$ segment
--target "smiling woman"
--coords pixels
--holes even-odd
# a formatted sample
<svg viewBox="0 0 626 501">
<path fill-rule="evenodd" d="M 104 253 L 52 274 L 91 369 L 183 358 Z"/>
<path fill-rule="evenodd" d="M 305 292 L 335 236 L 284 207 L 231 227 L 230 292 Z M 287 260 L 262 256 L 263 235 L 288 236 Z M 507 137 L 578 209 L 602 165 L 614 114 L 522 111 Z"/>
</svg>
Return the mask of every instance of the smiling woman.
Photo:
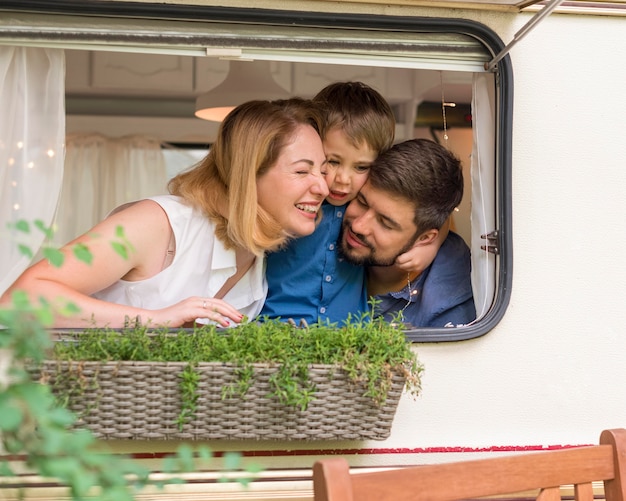
<svg viewBox="0 0 626 501">
<path fill-rule="evenodd" d="M 326 172 L 326 160 L 319 135 L 311 126 L 300 126 L 295 132 L 292 140 L 283 150 L 275 165 L 266 171 L 260 172 L 257 183 L 258 191 L 258 201 L 260 206 L 274 215 L 284 232 L 291 236 L 303 236 L 313 232 L 320 207 L 320 203 L 328 194 L 328 188 L 323 176 Z M 316 156 L 305 155 L 310 149 L 310 145 L 319 145 Z M 290 207 L 287 211 L 284 207 Z"/>
<path fill-rule="evenodd" d="M 328 190 L 322 175 L 326 160 L 320 138 L 318 109 L 310 101 L 291 99 L 279 102 L 255 101 L 240 105 L 222 123 L 216 140 L 205 159 L 192 169 L 180 174 L 170 181 L 170 196 L 159 196 L 122 207 L 92 229 L 62 249 L 66 259 L 61 270 L 44 260 L 27 269 L 1 298 L 8 303 L 14 290 L 25 290 L 35 300 L 42 295 L 53 305 L 62 297 L 76 304 L 81 312 L 70 317 L 58 316 L 55 325 L 64 327 L 101 326 L 122 327 L 131 317 L 146 325 L 177 327 L 193 321 L 213 322 L 226 327 L 257 316 L 268 292 L 264 277 L 264 252 L 278 248 L 289 235 L 303 236 L 314 232 L 316 214 Z M 85 245 L 94 257 L 89 266 L 74 255 L 71 249 L 77 245 Z M 110 244 L 120 238 L 120 227 L 125 237 L 126 255 L 120 256 Z"/>
</svg>

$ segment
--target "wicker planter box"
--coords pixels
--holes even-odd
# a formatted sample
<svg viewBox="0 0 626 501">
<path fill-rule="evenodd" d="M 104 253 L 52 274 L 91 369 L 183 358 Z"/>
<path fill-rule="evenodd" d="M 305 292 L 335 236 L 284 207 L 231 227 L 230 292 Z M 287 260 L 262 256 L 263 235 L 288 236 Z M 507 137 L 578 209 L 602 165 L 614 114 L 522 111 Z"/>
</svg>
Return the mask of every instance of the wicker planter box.
<svg viewBox="0 0 626 501">
<path fill-rule="evenodd" d="M 329 365 L 316 365 L 309 368 L 309 377 L 316 387 L 315 397 L 304 411 L 287 406 L 268 396 L 271 391 L 269 378 L 277 370 L 268 364 L 254 364 L 254 381 L 244 396 L 222 397 L 222 387 L 238 382 L 235 366 L 219 362 L 200 363 L 197 370 L 200 376 L 197 410 L 193 418 L 180 429 L 176 423 L 181 407 L 180 378 L 186 362 L 60 362 L 49 360 L 33 376 L 49 383 L 56 396 L 65 396 L 73 389 L 67 406 L 80 417 L 78 425 L 90 429 L 97 437 L 105 439 L 290 440 L 383 440 L 389 436 L 392 423 L 405 383 L 404 375 L 395 375 L 384 405 L 378 407 L 370 397 L 363 396 L 364 388 L 352 382 L 340 368 Z M 67 378 L 68 370 L 73 378 Z"/>
</svg>

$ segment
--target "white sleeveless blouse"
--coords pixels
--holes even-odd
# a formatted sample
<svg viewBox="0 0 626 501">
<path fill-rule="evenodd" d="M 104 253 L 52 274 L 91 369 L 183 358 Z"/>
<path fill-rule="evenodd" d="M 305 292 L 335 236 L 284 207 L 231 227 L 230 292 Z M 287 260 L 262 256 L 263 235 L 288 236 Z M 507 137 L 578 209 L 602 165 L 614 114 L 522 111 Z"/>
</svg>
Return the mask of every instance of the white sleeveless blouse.
<svg viewBox="0 0 626 501">
<path fill-rule="evenodd" d="M 229 277 L 236 273 L 236 258 L 235 251 L 225 249 L 222 242 L 215 237 L 215 224 L 199 211 L 185 204 L 180 197 L 165 195 L 149 198 L 159 204 L 167 214 L 176 242 L 176 251 L 171 265 L 150 278 L 139 281 L 120 280 L 103 290 L 93 294 L 93 297 L 114 303 L 149 309 L 158 309 L 170 306 L 190 296 L 214 297 Z M 251 320 L 259 314 L 267 294 L 267 283 L 265 279 L 265 259 L 257 258 L 247 272 L 222 298 Z"/>
</svg>

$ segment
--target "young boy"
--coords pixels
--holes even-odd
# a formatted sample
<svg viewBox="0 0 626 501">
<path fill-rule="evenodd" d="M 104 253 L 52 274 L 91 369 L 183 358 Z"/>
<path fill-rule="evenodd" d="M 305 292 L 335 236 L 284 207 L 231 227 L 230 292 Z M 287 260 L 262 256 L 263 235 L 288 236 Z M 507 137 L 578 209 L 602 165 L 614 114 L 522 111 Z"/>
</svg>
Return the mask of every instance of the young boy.
<svg viewBox="0 0 626 501">
<path fill-rule="evenodd" d="M 292 319 L 298 324 L 303 320 L 308 324 L 321 321 L 342 324 L 350 314 L 358 316 L 369 309 L 363 267 L 348 263 L 338 252 L 338 238 L 346 205 L 354 199 L 367 179 L 371 165 L 378 155 L 392 146 L 395 133 L 395 120 L 390 106 L 376 90 L 360 82 L 338 82 L 325 87 L 312 99 L 326 111 L 325 124 L 321 133 L 328 164 L 327 179 L 329 194 L 322 206 L 322 220 L 312 235 L 291 240 L 285 248 L 267 255 L 268 295 L 260 317 Z M 423 269 L 432 261 L 438 249 L 415 248 L 403 255 L 406 265 Z"/>
</svg>

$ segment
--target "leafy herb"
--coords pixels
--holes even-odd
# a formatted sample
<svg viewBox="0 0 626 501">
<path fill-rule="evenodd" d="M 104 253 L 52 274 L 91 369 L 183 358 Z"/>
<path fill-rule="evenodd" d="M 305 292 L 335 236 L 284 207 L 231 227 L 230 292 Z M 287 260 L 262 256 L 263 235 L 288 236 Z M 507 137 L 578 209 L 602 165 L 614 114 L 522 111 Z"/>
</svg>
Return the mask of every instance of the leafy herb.
<svg viewBox="0 0 626 501">
<path fill-rule="evenodd" d="M 152 331 L 144 326 L 134 326 L 119 330 L 100 328 L 87 329 L 81 333 L 66 335 L 62 341 L 55 343 L 51 357 L 60 361 L 104 361 L 184 362 L 188 364 L 181 377 L 180 386 L 183 403 L 178 421 L 180 427 L 195 416 L 199 376 L 195 368 L 199 362 L 217 362 L 230 363 L 239 367 L 237 383 L 222 388 L 222 398 L 245 394 L 254 377 L 253 363 L 276 365 L 278 369 L 271 379 L 273 386 L 272 395 L 284 404 L 304 410 L 315 396 L 315 389 L 308 378 L 309 366 L 316 364 L 338 366 L 345 371 L 353 382 L 361 383 L 366 389 L 364 395 L 371 398 L 379 406 L 385 402 L 395 372 L 402 374 L 406 380 L 406 388 L 410 394 L 417 396 L 421 390 L 422 366 L 400 327 L 380 319 L 370 319 L 367 314 L 356 320 L 352 319 L 341 326 L 321 323 L 301 328 L 276 320 L 245 323 L 231 329 L 221 329 L 211 325 L 197 326 L 193 329 L 165 330 Z"/>
</svg>

